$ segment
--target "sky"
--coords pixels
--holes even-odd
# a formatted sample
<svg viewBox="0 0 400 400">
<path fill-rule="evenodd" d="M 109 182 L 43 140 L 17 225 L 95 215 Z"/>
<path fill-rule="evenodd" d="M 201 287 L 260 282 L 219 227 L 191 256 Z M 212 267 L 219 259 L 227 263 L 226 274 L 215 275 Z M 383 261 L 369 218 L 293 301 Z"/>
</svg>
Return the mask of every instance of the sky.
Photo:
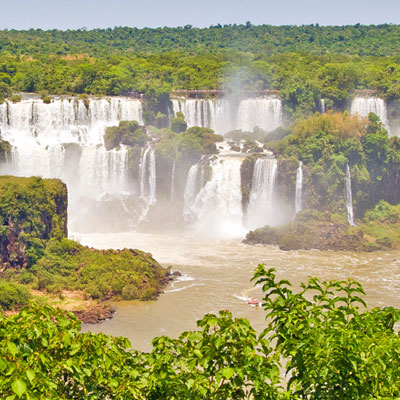
<svg viewBox="0 0 400 400">
<path fill-rule="evenodd" d="M 391 23 L 400 24 L 400 0 L 259 0 L 68 0 L 0 0 L 0 29 L 27 29 L 31 28 L 54 29 L 104 28 L 117 26 L 144 27 L 182 26 L 189 24 L 198 27 L 204 27 L 219 23 L 223 24 L 244 23 L 249 20 L 252 24 L 295 25 L 318 23 L 322 25 L 342 25 Z"/>
</svg>

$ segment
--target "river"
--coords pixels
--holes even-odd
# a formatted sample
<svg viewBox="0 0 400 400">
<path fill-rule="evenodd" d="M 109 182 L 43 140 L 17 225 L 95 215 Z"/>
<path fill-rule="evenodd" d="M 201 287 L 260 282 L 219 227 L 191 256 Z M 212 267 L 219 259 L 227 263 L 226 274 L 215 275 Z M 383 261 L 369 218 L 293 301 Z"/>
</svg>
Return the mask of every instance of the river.
<svg viewBox="0 0 400 400">
<path fill-rule="evenodd" d="M 164 267 L 171 266 L 173 271 L 180 271 L 182 276 L 168 286 L 158 300 L 146 302 L 134 301 L 113 303 L 117 310 L 112 319 L 95 325 L 83 325 L 82 330 L 127 337 L 134 348 L 144 351 L 151 351 L 151 341 L 155 336 L 166 335 L 177 338 L 182 331 L 195 329 L 197 320 L 207 313 L 215 313 L 223 309 L 228 309 L 236 316 L 248 318 L 254 327 L 260 331 L 265 327 L 265 313 L 262 308 L 248 305 L 245 299 L 253 296 L 261 298 L 262 292 L 250 282 L 255 267 L 261 262 L 276 269 L 278 277 L 287 279 L 297 286 L 311 276 L 315 276 L 325 279 L 343 279 L 352 278 L 361 282 L 367 293 L 366 299 L 369 307 L 390 306 L 400 307 L 400 251 L 392 251 L 368 253 L 322 251 L 294 251 L 286 252 L 272 246 L 253 246 L 241 244 L 241 240 L 213 240 L 195 237 L 183 234 L 153 234 L 133 232 L 113 234 L 73 234 L 73 238 L 78 240 L 83 244 L 99 248 L 136 248 L 150 252 Z"/>
</svg>

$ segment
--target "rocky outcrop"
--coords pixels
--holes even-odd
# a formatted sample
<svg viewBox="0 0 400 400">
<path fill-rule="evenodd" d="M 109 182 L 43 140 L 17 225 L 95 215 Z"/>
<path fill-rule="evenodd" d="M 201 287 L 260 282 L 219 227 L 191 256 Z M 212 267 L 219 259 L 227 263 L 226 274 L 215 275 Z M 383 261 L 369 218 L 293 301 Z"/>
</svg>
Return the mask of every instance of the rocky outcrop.
<svg viewBox="0 0 400 400">
<path fill-rule="evenodd" d="M 98 305 L 91 307 L 87 309 L 79 310 L 75 310 L 71 312 L 78 318 L 78 319 L 84 323 L 94 324 L 108 319 L 112 318 L 115 311 L 115 309 L 109 305 L 102 304 L 98 304 Z"/>
<path fill-rule="evenodd" d="M 365 234 L 362 224 L 358 227 L 350 227 L 347 223 L 345 219 L 338 216 L 333 216 L 326 212 L 319 212 L 310 210 L 306 210 L 299 213 L 294 221 L 279 227 L 271 227 L 267 226 L 248 233 L 244 242 L 248 244 L 278 245 L 281 250 L 297 250 L 302 249 L 307 250 L 311 249 L 343 251 L 368 251 L 381 250 L 391 248 L 392 242 L 383 238 L 377 239 Z"/>
</svg>

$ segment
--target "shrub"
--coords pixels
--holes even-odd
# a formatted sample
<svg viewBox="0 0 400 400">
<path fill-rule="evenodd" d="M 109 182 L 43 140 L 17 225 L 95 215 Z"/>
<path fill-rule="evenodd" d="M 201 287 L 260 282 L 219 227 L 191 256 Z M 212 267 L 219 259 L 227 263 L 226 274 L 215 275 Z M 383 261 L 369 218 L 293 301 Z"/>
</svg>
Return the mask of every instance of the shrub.
<svg viewBox="0 0 400 400">
<path fill-rule="evenodd" d="M 14 95 L 13 95 L 8 98 L 11 102 L 16 103 L 21 102 L 22 100 L 22 96 L 17 94 L 16 94 Z"/>
<path fill-rule="evenodd" d="M 176 133 L 180 133 L 184 132 L 187 128 L 187 124 L 184 119 L 183 117 L 173 117 L 171 123 L 171 130 Z"/>
<path fill-rule="evenodd" d="M 26 287 L 16 283 L 0 280 L 0 307 L 6 310 L 14 309 L 15 308 L 27 304 L 27 303 L 31 297 L 29 291 Z"/>
<path fill-rule="evenodd" d="M 43 102 L 43 103 L 48 104 L 50 104 L 52 99 L 50 96 L 45 96 L 41 98 Z"/>
</svg>

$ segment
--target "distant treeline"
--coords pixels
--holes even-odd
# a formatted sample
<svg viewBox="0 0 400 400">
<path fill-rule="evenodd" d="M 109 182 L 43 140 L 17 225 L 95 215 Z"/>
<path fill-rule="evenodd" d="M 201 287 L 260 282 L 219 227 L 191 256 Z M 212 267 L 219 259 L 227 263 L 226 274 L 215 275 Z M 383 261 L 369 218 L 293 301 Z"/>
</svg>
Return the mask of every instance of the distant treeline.
<svg viewBox="0 0 400 400">
<path fill-rule="evenodd" d="M 17 92 L 43 92 L 44 97 L 48 94 L 62 94 L 121 95 L 141 92 L 150 102 L 150 108 L 157 109 L 157 104 L 165 101 L 172 90 L 191 89 L 259 90 L 270 89 L 278 90 L 288 115 L 302 117 L 320 109 L 320 98 L 324 99 L 328 109 L 343 109 L 356 89 L 372 89 L 385 100 L 397 100 L 400 96 L 400 57 L 396 46 L 400 41 L 400 25 L 321 27 L 317 25 L 303 26 L 253 26 L 249 23 L 244 25 L 215 26 L 203 29 L 190 27 L 149 29 L 124 28 L 66 31 L 50 30 L 0 31 L 0 100 Z"/>
<path fill-rule="evenodd" d="M 310 25 L 296 26 L 278 26 L 264 25 L 254 26 L 249 22 L 244 25 L 215 25 L 208 28 L 195 28 L 190 25 L 174 28 L 147 28 L 143 29 L 124 27 L 88 30 L 84 29 L 62 31 L 33 29 L 25 31 L 7 30 L 0 31 L 0 50 L 14 55 L 25 54 L 55 54 L 62 55 L 80 53 L 99 56 L 120 53 L 161 53 L 173 51 L 180 51 L 194 53 L 248 52 L 266 55 L 285 52 L 304 52 L 316 54 L 337 53 L 364 56 L 393 56 L 399 54 L 400 26 L 388 24 L 379 25 L 329 26 Z"/>
</svg>

